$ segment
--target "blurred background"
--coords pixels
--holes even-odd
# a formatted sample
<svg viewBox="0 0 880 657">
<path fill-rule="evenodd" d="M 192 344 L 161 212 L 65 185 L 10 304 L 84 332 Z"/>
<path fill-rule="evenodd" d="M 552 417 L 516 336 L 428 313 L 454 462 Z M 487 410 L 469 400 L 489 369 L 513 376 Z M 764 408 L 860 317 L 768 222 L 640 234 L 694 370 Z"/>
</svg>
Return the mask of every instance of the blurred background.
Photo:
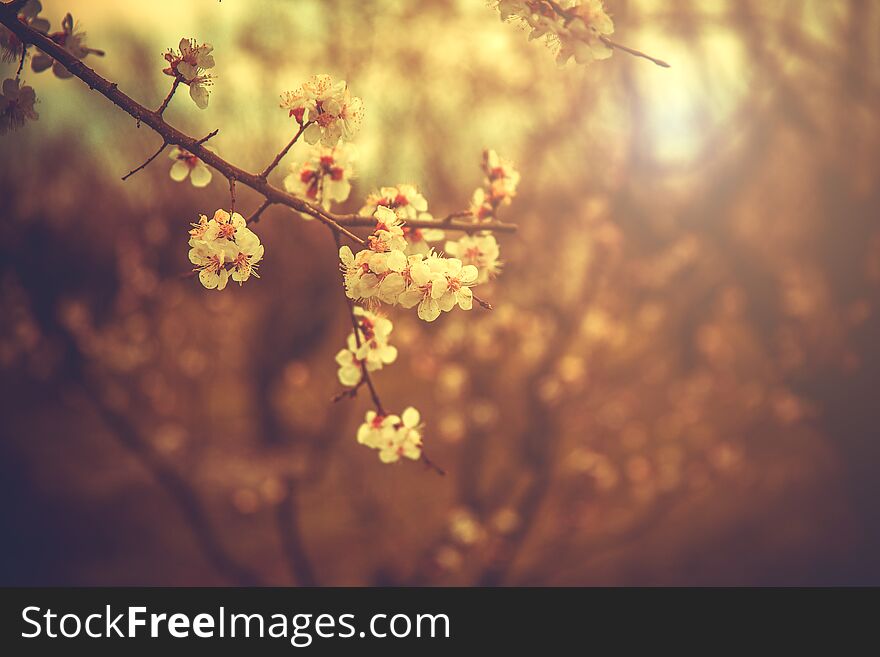
<svg viewBox="0 0 880 657">
<path fill-rule="evenodd" d="M 188 223 L 228 203 L 227 183 L 218 174 L 204 191 L 171 180 L 165 155 L 125 183 L 119 178 L 157 149 L 161 140 L 80 82 L 25 70 L 23 79 L 38 92 L 40 120 L 0 140 L 3 235 L 0 264 L 0 519 L 2 584 L 540 585 L 879 584 L 880 576 L 878 347 L 880 258 L 880 5 L 866 1 L 607 0 L 617 40 L 667 60 L 670 70 L 621 54 L 589 66 L 556 66 L 552 53 L 479 0 L 418 2 L 343 0 L 150 2 L 42 0 L 54 31 L 68 10 L 107 55 L 85 61 L 147 107 L 157 107 L 170 86 L 161 54 L 185 36 L 214 44 L 217 77 L 208 109 L 202 112 L 181 92 L 164 117 L 195 137 L 220 128 L 212 143 L 221 155 L 248 170 L 261 170 L 292 136 L 292 122 L 277 106 L 279 93 L 322 71 L 344 79 L 366 105 L 355 188 L 344 210 L 353 212 L 376 186 L 416 182 L 437 217 L 465 208 L 480 179 L 481 149 L 494 148 L 522 171 L 519 195 L 500 217 L 519 224 L 518 234 L 499 236 L 504 272 L 477 292 L 496 309 L 448 313 L 431 325 L 400 309 L 391 309 L 399 360 L 374 376 L 387 407 L 421 409 L 428 453 L 449 472 L 444 478 L 411 461 L 387 467 L 353 437 L 369 405 L 367 395 L 330 405 L 338 386 L 334 356 L 350 331 L 333 242 L 324 228 L 281 207 L 270 208 L 255 228 L 267 250 L 260 278 L 217 294 L 186 275 Z M 249 214 L 261 200 L 239 185 L 237 207 Z M 14 77 L 16 64 L 3 64 L 3 77 Z"/>
</svg>

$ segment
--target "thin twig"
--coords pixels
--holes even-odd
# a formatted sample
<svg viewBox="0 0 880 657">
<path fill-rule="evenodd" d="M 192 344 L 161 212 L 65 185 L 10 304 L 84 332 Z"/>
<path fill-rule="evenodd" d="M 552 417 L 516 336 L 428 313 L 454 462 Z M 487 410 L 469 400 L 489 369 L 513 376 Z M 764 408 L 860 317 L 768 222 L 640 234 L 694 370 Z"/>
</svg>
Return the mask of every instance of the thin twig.
<svg viewBox="0 0 880 657">
<path fill-rule="evenodd" d="M 157 115 L 161 116 L 167 107 L 175 93 L 180 83 L 180 78 L 176 77 L 168 94 L 160 106 L 156 111 Z"/>
<path fill-rule="evenodd" d="M 162 153 L 169 144 L 164 141 L 163 142 L 159 149 L 154 153 L 144 162 L 139 166 L 132 170 L 121 178 L 124 181 L 147 166 L 157 157 Z"/>
<path fill-rule="evenodd" d="M 671 65 L 665 61 L 649 55 L 643 52 L 615 42 L 604 36 L 600 35 L 600 40 L 609 48 L 621 50 L 633 56 L 643 58 L 653 63 L 658 66 L 665 68 L 671 68 Z"/>
<path fill-rule="evenodd" d="M 251 224 L 258 222 L 262 214 L 266 209 L 272 205 L 272 202 L 268 200 L 264 200 L 264 202 L 247 218 L 246 223 Z"/>
<path fill-rule="evenodd" d="M 235 192 L 235 179 L 232 177 L 229 178 L 230 206 L 230 214 L 233 214 L 235 211 L 235 205 L 236 201 Z"/>
<path fill-rule="evenodd" d="M 472 293 L 473 300 L 477 302 L 481 307 L 487 310 L 493 310 L 493 306 L 488 302 L 482 299 L 476 295 Z"/>
<path fill-rule="evenodd" d="M 219 133 L 219 128 L 214 130 L 207 135 L 196 142 L 199 146 L 203 144 L 215 136 Z"/>
<path fill-rule="evenodd" d="M 27 53 L 27 45 L 23 43 L 22 46 L 22 51 L 20 59 L 18 68 L 16 74 L 16 80 L 19 80 L 21 73 L 23 69 Z"/>
<path fill-rule="evenodd" d="M 261 178 L 266 179 L 273 169 L 277 167 L 280 162 L 289 151 L 310 124 L 312 122 L 307 122 L 302 124 L 296 134 L 286 146 L 280 151 L 269 165 L 260 175 Z"/>
</svg>

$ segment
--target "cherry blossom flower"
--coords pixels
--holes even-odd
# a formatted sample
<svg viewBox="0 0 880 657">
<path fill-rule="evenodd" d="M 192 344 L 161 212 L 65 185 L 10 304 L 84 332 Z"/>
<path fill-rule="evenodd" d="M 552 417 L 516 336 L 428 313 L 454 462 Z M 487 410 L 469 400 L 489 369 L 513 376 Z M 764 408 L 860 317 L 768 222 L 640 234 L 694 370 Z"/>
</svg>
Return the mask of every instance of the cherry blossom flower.
<svg viewBox="0 0 880 657">
<path fill-rule="evenodd" d="M 463 310 L 471 310 L 473 302 L 473 295 L 470 287 L 476 284 L 478 276 L 478 269 L 473 265 L 463 265 L 461 260 L 454 258 L 447 258 L 445 270 L 445 286 L 442 280 L 434 279 L 432 283 L 432 297 L 437 300 L 442 311 L 448 312 L 456 305 Z"/>
<path fill-rule="evenodd" d="M 29 86 L 21 86 L 18 80 L 9 78 L 3 81 L 0 97 L 0 135 L 6 134 L 8 131 L 15 130 L 21 127 L 29 120 L 38 120 L 38 114 L 34 109 L 36 98 L 34 90 Z"/>
<path fill-rule="evenodd" d="M 241 284 L 252 276 L 258 279 L 257 269 L 265 251 L 257 235 L 247 227 L 244 218 L 238 213 L 229 213 L 219 208 L 210 221 L 205 215 L 201 215 L 198 223 L 192 223 L 193 228 L 189 231 L 190 259 L 199 273 L 200 280 L 206 288 L 221 290 L 225 288 L 229 278 Z"/>
<path fill-rule="evenodd" d="M 370 249 L 377 252 L 398 251 L 402 252 L 408 247 L 404 234 L 404 225 L 395 212 L 384 206 L 379 206 L 373 214 L 377 222 L 376 230 L 368 239 Z"/>
<path fill-rule="evenodd" d="M 210 91 L 209 87 L 213 85 L 213 76 L 206 70 L 215 67 L 212 44 L 205 44 L 197 45 L 196 40 L 183 38 L 179 43 L 179 51 L 169 50 L 163 55 L 169 66 L 162 71 L 167 75 L 174 77 L 184 84 L 188 85 L 190 90 L 190 96 L 200 109 L 207 109 Z"/>
<path fill-rule="evenodd" d="M 319 201 L 325 209 L 329 209 L 332 202 L 344 202 L 349 196 L 351 189 L 350 181 L 354 174 L 353 167 L 355 152 L 351 145 L 339 144 L 333 148 L 320 145 L 313 146 L 303 159 L 292 164 L 290 168 L 291 173 L 284 179 L 284 186 L 288 192 L 313 201 Z"/>
<path fill-rule="evenodd" d="M 432 228 L 414 228 L 404 225 L 403 231 L 407 244 L 405 252 L 407 256 L 417 254 L 427 255 L 430 251 L 432 242 L 438 242 L 446 238 L 443 230 Z M 434 217 L 429 213 L 425 212 L 418 215 L 418 220 L 433 221 Z"/>
<path fill-rule="evenodd" d="M 62 22 L 62 31 L 48 34 L 49 38 L 78 59 L 83 59 L 89 54 L 103 56 L 105 52 L 88 47 L 85 43 L 86 33 L 80 29 L 79 24 L 74 22 L 72 15 L 68 12 Z M 54 74 L 59 78 L 68 78 L 73 75 L 61 64 L 45 53 L 41 52 L 35 54 L 31 62 L 32 68 L 35 72 L 41 72 L 51 67 Z"/>
<path fill-rule="evenodd" d="M 485 175 L 483 187 L 477 189 L 474 193 L 471 204 L 470 212 L 477 220 L 488 220 L 494 218 L 498 208 L 504 205 L 509 205 L 516 194 L 516 190 L 520 179 L 520 173 L 506 160 L 500 158 L 494 150 L 488 149 L 484 151 L 482 167 Z"/>
<path fill-rule="evenodd" d="M 601 0 L 583 0 L 580 2 L 571 4 L 570 13 L 575 17 L 568 21 L 562 29 L 557 32 L 560 44 L 560 49 L 557 56 L 558 63 L 565 63 L 568 59 L 573 57 L 578 64 L 588 63 L 594 60 L 603 60 L 612 56 L 612 48 L 601 38 L 610 36 L 614 31 L 614 26 L 612 21 L 605 11 Z"/>
<path fill-rule="evenodd" d="M 392 187 L 383 187 L 378 191 L 367 196 L 365 203 L 359 213 L 363 215 L 373 215 L 377 208 L 383 206 L 394 211 L 401 220 L 416 219 L 419 213 L 427 212 L 428 205 L 424 196 L 420 193 L 415 185 L 409 184 L 402 184 Z"/>
<path fill-rule="evenodd" d="M 353 331 L 349 334 L 346 347 L 337 353 L 336 361 L 339 366 L 338 377 L 344 386 L 355 387 L 361 382 L 364 367 L 370 372 L 378 370 L 395 361 L 398 353 L 396 348 L 388 344 L 388 339 L 393 327 L 389 319 L 377 315 L 356 305 L 354 312 L 358 326 L 358 338 Z"/>
<path fill-rule="evenodd" d="M 478 276 L 476 280 L 478 284 L 487 282 L 491 278 L 498 274 L 501 268 L 501 264 L 499 260 L 500 250 L 496 238 L 490 233 L 485 232 L 472 235 L 466 235 L 455 241 L 447 241 L 444 247 L 445 252 L 452 257 L 460 259 L 465 265 L 474 265 L 478 271 Z"/>
<path fill-rule="evenodd" d="M 414 407 L 408 407 L 399 415 L 380 415 L 375 411 L 371 410 L 366 413 L 365 420 L 360 426 L 357 433 L 357 439 L 359 443 L 378 450 L 380 460 L 385 463 L 397 462 L 401 457 L 417 460 L 421 458 L 422 448 L 422 440 L 421 436 L 422 428 L 420 414 Z"/>
<path fill-rule="evenodd" d="M 202 160 L 192 153 L 182 148 L 175 146 L 171 151 L 169 156 L 174 162 L 170 170 L 170 177 L 177 182 L 181 182 L 189 176 L 191 184 L 195 187 L 199 188 L 207 186 L 210 182 L 212 178 L 212 172 Z"/>
<path fill-rule="evenodd" d="M 605 11 L 601 0 L 562 0 L 552 3 L 545 0 L 500 0 L 497 4 L 502 21 L 519 21 L 530 29 L 529 39 L 545 36 L 549 44 L 557 50 L 557 60 L 561 65 L 573 57 L 577 63 L 586 63 L 611 57 L 612 49 L 605 41 L 614 31 L 613 23 Z"/>
<path fill-rule="evenodd" d="M 340 139 L 349 141 L 359 129 L 363 116 L 363 103 L 360 98 L 351 96 L 345 81 L 335 81 L 327 73 L 313 76 L 294 91 L 282 93 L 280 107 L 288 110 L 290 116 L 295 118 L 300 125 L 308 125 L 302 136 L 307 143 L 314 144 L 320 141 L 324 146 L 334 147 Z"/>
<path fill-rule="evenodd" d="M 228 249 L 216 242 L 206 242 L 197 245 L 190 249 L 189 258 L 198 273 L 200 281 L 205 288 L 222 290 L 226 287 L 230 272 L 224 267 L 228 260 Z"/>
<path fill-rule="evenodd" d="M 420 319 L 431 323 L 440 315 L 441 307 L 438 300 L 448 289 L 446 274 L 449 267 L 448 260 L 432 252 L 426 258 L 418 259 L 414 255 L 406 274 L 406 279 L 411 282 L 410 286 L 398 297 L 398 303 L 405 308 L 411 308 L 418 305 L 417 314 Z M 435 296 L 434 291 L 435 287 L 438 291 L 443 290 Z"/>
<path fill-rule="evenodd" d="M 20 22 L 33 29 L 44 34 L 48 33 L 50 26 L 49 21 L 38 16 L 43 7 L 38 0 L 28 0 L 18 11 L 17 17 Z M 19 60 L 24 52 L 24 45 L 14 33 L 4 26 L 0 24 L 0 60 L 7 63 Z"/>
</svg>

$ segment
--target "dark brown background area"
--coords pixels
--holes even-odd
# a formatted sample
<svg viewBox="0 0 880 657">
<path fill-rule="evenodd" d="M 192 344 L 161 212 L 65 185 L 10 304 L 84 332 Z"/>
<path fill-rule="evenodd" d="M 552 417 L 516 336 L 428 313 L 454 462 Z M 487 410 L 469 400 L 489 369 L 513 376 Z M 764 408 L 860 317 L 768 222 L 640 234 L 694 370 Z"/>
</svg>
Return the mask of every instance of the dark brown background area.
<svg viewBox="0 0 880 657">
<path fill-rule="evenodd" d="M 880 7 L 870 2 L 607 2 L 619 40 L 671 61 L 669 71 L 621 54 L 587 67 L 556 67 L 550 52 L 479 2 L 63 2 L 43 1 L 54 27 L 69 8 L 108 56 L 87 62 L 145 105 L 158 105 L 167 91 L 160 53 L 186 35 L 215 44 L 218 78 L 208 110 L 198 111 L 184 94 L 173 101 L 165 118 L 194 135 L 221 128 L 214 144 L 226 159 L 255 171 L 290 138 L 291 123 L 277 107 L 277 94 L 319 71 L 345 78 L 367 106 L 356 185 L 346 211 L 377 185 L 416 182 L 438 216 L 463 208 L 480 180 L 479 153 L 488 145 L 515 162 L 523 175 L 518 197 L 501 218 L 520 224 L 518 234 L 500 238 L 504 273 L 480 292 L 497 309 L 450 313 L 429 326 L 401 308 L 390 311 L 400 359 L 375 377 L 387 405 L 398 411 L 411 403 L 423 412 L 426 448 L 450 473 L 443 479 L 413 463 L 386 466 L 353 438 L 369 401 L 327 402 L 338 390 L 333 359 L 349 327 L 332 241 L 321 226 L 272 207 L 256 228 L 267 250 L 260 278 L 217 294 L 186 277 L 188 222 L 227 203 L 227 188 L 218 175 L 205 191 L 171 181 L 164 156 L 126 183 L 119 178 L 159 146 L 159 139 L 78 82 L 25 72 L 40 99 L 40 120 L 0 141 L 3 234 L 0 243 L 0 511 L 2 584 L 831 584 L 880 583 L 878 485 L 878 285 L 880 281 L 880 66 Z M 260 200 L 242 189 L 238 204 L 249 212 Z"/>
</svg>

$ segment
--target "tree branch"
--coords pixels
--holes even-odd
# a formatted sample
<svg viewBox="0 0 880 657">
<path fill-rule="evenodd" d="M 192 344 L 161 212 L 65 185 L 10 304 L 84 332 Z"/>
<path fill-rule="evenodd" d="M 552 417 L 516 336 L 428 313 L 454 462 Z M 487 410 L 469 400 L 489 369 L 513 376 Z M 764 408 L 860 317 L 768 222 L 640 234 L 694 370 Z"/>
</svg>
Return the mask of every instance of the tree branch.
<svg viewBox="0 0 880 657">
<path fill-rule="evenodd" d="M 157 115 L 161 116 L 167 107 L 175 93 L 180 83 L 180 78 L 176 77 L 168 94 L 160 106 L 156 111 Z"/>
<path fill-rule="evenodd" d="M 375 226 L 374 218 L 356 215 L 336 216 L 309 202 L 270 184 L 261 175 L 248 172 L 230 163 L 204 147 L 201 142 L 168 124 L 159 113 L 150 110 L 119 90 L 118 85 L 104 78 L 49 38 L 17 20 L 16 14 L 5 4 L 0 4 L 0 22 L 12 31 L 24 43 L 34 45 L 53 58 L 75 76 L 100 93 L 122 110 L 158 133 L 167 144 L 178 146 L 192 153 L 224 176 L 251 188 L 273 203 L 284 205 L 304 214 L 314 217 L 326 225 L 333 231 L 363 246 L 366 242 L 346 227 Z M 468 222 L 412 221 L 410 225 L 417 228 L 428 228 L 432 227 L 469 232 L 488 230 L 503 232 L 513 232 L 515 226 L 498 222 L 474 224 Z"/>
<path fill-rule="evenodd" d="M 163 141 L 163 142 L 159 149 L 153 154 L 144 162 L 139 166 L 132 170 L 120 179 L 124 181 L 143 169 L 147 166 L 157 157 L 163 152 L 168 145 L 167 141 Z"/>
<path fill-rule="evenodd" d="M 279 163 L 297 141 L 304 131 L 312 122 L 307 122 L 302 124 L 297 132 L 290 142 L 280 151 L 269 165 L 260 175 L 261 178 L 266 179 L 273 169 L 277 167 Z"/>
</svg>

